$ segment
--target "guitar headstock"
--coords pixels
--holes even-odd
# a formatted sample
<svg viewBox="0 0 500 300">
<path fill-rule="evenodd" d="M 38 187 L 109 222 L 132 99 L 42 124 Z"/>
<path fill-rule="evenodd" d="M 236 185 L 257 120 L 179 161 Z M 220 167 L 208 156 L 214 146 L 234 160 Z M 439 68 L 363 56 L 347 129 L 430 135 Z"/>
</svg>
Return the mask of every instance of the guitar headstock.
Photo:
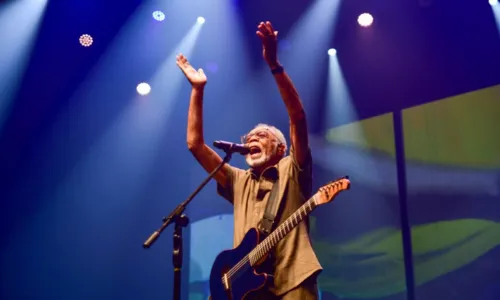
<svg viewBox="0 0 500 300">
<path fill-rule="evenodd" d="M 325 204 L 330 202 L 334 199 L 336 195 L 342 191 L 350 189 L 350 183 L 349 178 L 350 177 L 346 176 L 339 179 L 330 182 L 319 189 L 315 196 L 316 204 L 319 205 Z"/>
</svg>

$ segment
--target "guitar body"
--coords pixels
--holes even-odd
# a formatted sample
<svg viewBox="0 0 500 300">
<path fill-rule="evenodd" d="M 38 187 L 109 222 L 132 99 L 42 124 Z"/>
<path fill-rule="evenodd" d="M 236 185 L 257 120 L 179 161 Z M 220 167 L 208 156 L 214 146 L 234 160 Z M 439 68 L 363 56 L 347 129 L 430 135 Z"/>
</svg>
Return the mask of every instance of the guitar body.
<svg viewBox="0 0 500 300">
<path fill-rule="evenodd" d="M 318 192 L 306 202 L 265 238 L 261 236 L 259 231 L 255 228 L 250 229 L 246 234 L 241 243 L 234 249 L 221 252 L 216 258 L 211 270 L 209 285 L 211 295 L 209 299 L 216 300 L 238 300 L 251 298 L 252 294 L 257 292 L 263 288 L 274 284 L 272 276 L 264 273 L 258 273 L 254 267 L 256 266 L 260 269 L 265 266 L 264 262 L 269 251 L 318 206 L 330 202 L 341 191 L 349 189 L 350 183 L 347 176 L 331 182 L 320 188 Z M 249 261 L 250 255 L 255 262 L 253 267 Z"/>
<path fill-rule="evenodd" d="M 216 258 L 212 267 L 209 281 L 211 297 L 212 300 L 238 300 L 247 298 L 253 293 L 261 289 L 270 283 L 272 277 L 266 273 L 258 274 L 248 261 L 236 274 L 228 278 L 226 285 L 222 279 L 225 273 L 230 269 L 237 264 L 259 244 L 260 234 L 257 229 L 253 228 L 248 231 L 240 244 L 234 249 L 221 252 Z"/>
</svg>

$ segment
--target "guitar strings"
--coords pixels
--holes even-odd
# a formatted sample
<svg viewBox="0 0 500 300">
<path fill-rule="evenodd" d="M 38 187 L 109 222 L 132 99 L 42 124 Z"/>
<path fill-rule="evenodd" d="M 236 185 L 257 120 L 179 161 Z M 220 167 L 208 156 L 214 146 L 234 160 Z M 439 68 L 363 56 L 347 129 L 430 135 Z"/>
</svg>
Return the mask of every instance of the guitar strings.
<svg viewBox="0 0 500 300">
<path fill-rule="evenodd" d="M 273 234 L 275 235 L 280 230 L 286 227 L 291 224 L 286 224 L 289 222 L 284 222 L 283 224 L 278 227 L 275 231 L 252 251 L 247 255 L 239 262 L 225 274 L 229 279 L 239 271 L 246 263 L 250 261 L 250 256 L 252 252 L 256 252 L 258 253 L 262 252 L 266 240 L 269 239 L 273 240 L 272 239 Z M 309 199 L 313 201 L 307 201 L 297 212 L 302 210 L 303 207 L 306 213 L 305 206 L 309 205 L 309 209 L 312 210 L 313 208 L 311 204 L 316 202 L 316 195 L 313 195 L 312 199 Z M 291 222 L 292 228 L 293 228 L 298 225 L 299 221 L 296 225 L 294 222 Z M 224 277 L 221 277 L 221 279 L 224 283 Z M 308 203 L 311 202 L 313 203 Z"/>
<path fill-rule="evenodd" d="M 262 251 L 263 246 L 262 245 L 264 244 L 259 244 L 254 251 L 252 251 L 247 255 L 239 262 L 225 274 L 229 279 L 239 271 L 245 264 L 251 260 L 250 255 L 253 253 L 251 252 L 256 252 L 258 253 Z M 221 280 L 224 281 L 224 277 L 222 277 Z"/>
<path fill-rule="evenodd" d="M 274 235 L 286 226 L 286 229 L 288 229 L 288 220 L 282 224 L 261 243 L 253 250 L 241 260 L 226 273 L 227 279 L 230 280 L 245 264 L 251 260 L 250 255 L 255 254 L 260 254 L 264 255 L 268 250 L 266 250 L 264 245 L 266 242 L 266 240 L 272 239 Z M 295 214 L 303 209 L 306 214 L 308 213 L 305 208 L 308 204 L 310 212 L 318 205 L 316 197 L 318 193 L 316 193 L 290 217 L 293 217 Z M 299 222 L 296 215 L 294 220 L 298 221 L 297 223 L 291 222 L 292 227 L 291 230 L 297 226 L 302 220 Z M 320 189 L 320 191 L 326 192 L 328 198 L 329 197 L 328 193 L 328 189 Z M 338 181 L 333 183 L 334 187 L 335 186 L 339 185 Z M 221 279 L 224 285 L 224 275 Z M 299 213 L 300 219 L 302 219 L 301 213 Z M 264 250 L 264 253 L 261 252 Z M 311 205 L 314 204 L 314 206 Z"/>
<path fill-rule="evenodd" d="M 238 272 L 245 264 L 251 260 L 250 256 L 254 251 L 255 253 L 254 255 L 262 252 L 264 247 L 265 241 L 271 238 L 272 234 L 267 238 L 252 251 L 247 255 L 245 257 L 226 273 L 226 275 L 230 278 Z M 224 281 L 224 277 L 222 277 L 222 281 Z M 279 226 L 282 227 L 284 226 Z"/>
</svg>

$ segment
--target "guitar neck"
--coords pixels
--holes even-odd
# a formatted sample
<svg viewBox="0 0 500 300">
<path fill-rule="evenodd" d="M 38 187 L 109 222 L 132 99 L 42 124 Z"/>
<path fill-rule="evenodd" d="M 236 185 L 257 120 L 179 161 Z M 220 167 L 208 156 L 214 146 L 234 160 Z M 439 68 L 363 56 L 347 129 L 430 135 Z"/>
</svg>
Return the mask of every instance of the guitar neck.
<svg viewBox="0 0 500 300">
<path fill-rule="evenodd" d="M 314 195 L 284 222 L 266 238 L 255 248 L 249 253 L 248 257 L 252 266 L 257 262 L 261 260 L 267 253 L 292 230 L 312 212 L 317 206 Z"/>
</svg>

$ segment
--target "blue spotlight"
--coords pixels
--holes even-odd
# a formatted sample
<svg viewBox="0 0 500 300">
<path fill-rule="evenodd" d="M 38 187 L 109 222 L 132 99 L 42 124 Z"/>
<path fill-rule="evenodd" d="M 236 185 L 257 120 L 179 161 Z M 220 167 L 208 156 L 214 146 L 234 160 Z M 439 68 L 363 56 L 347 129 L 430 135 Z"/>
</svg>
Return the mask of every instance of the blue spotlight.
<svg viewBox="0 0 500 300">
<path fill-rule="evenodd" d="M 158 21 L 163 21 L 165 18 L 165 14 L 161 11 L 154 11 L 153 14 L 152 13 L 154 19 Z"/>
<path fill-rule="evenodd" d="M 201 24 L 205 23 L 205 19 L 204 18 L 200 16 L 200 17 L 197 18 L 197 22 L 200 24 Z"/>
<path fill-rule="evenodd" d="M 489 0 L 489 4 L 492 6 L 494 6 L 498 5 L 498 0 Z"/>
<path fill-rule="evenodd" d="M 336 49 L 332 48 L 328 50 L 328 55 L 332 56 L 336 55 L 337 52 Z"/>
</svg>

